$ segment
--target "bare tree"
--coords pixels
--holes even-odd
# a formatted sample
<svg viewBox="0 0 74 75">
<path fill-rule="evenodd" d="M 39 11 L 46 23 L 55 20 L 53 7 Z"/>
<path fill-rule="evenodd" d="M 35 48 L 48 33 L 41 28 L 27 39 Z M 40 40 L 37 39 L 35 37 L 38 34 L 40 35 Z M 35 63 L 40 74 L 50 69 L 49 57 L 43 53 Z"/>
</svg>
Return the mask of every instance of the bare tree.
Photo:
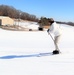
<svg viewBox="0 0 74 75">
<path fill-rule="evenodd" d="M 32 15 L 28 13 L 24 12 L 20 10 L 18 10 L 11 6 L 4 5 L 0 5 L 0 16 L 10 16 L 8 17 L 19 19 L 19 17 L 24 20 L 37 21 L 38 19 L 38 17 L 37 19 L 35 15 Z M 20 14 L 21 12 L 21 16 Z"/>
</svg>

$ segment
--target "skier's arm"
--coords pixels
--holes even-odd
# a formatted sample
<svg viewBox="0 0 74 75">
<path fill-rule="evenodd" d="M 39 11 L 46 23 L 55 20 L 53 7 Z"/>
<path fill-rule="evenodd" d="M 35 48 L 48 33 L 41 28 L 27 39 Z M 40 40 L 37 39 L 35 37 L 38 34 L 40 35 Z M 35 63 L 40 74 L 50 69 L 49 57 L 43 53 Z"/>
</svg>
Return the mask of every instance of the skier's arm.
<svg viewBox="0 0 74 75">
<path fill-rule="evenodd" d="M 48 29 L 47 31 L 48 33 L 53 31 L 54 28 L 53 23 Z"/>
</svg>

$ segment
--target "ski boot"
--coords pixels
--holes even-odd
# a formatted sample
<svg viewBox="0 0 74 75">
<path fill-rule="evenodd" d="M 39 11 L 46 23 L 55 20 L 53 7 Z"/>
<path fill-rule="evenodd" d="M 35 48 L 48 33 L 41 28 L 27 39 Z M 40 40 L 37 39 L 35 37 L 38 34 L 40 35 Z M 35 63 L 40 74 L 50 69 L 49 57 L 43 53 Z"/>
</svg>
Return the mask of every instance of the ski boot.
<svg viewBox="0 0 74 75">
<path fill-rule="evenodd" d="M 59 50 L 55 50 L 51 53 L 55 54 L 59 54 L 61 52 Z"/>
</svg>

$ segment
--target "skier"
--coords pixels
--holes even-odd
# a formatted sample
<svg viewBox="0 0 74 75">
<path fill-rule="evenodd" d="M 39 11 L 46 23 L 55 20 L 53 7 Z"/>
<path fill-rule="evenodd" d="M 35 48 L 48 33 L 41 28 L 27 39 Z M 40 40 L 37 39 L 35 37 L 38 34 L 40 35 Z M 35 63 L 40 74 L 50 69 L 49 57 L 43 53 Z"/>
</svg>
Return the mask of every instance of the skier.
<svg viewBox="0 0 74 75">
<path fill-rule="evenodd" d="M 54 42 L 55 47 L 55 51 L 54 49 L 53 54 L 59 54 L 60 52 L 59 47 L 58 49 L 59 40 L 61 36 L 61 29 L 59 25 L 59 24 L 56 23 L 53 19 L 54 18 L 50 18 L 49 20 L 50 26 L 48 30 L 47 29 L 48 35 L 49 33 L 51 37 Z M 52 33 L 54 36 L 54 40 L 53 38 L 50 33 Z"/>
</svg>

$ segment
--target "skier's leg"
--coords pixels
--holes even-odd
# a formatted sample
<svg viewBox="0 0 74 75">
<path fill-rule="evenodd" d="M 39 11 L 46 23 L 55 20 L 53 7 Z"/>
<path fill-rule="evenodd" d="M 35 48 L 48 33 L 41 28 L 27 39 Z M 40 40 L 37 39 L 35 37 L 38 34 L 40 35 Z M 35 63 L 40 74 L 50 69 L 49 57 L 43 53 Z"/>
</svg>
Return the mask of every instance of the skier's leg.
<svg viewBox="0 0 74 75">
<path fill-rule="evenodd" d="M 53 54 L 59 54 L 60 52 L 58 46 L 59 41 L 60 37 L 61 36 L 55 36 L 54 39 L 55 51 L 54 49 Z"/>
<path fill-rule="evenodd" d="M 59 36 L 55 36 L 54 39 L 55 50 L 59 50 L 58 46 L 60 38 L 60 34 Z"/>
</svg>

